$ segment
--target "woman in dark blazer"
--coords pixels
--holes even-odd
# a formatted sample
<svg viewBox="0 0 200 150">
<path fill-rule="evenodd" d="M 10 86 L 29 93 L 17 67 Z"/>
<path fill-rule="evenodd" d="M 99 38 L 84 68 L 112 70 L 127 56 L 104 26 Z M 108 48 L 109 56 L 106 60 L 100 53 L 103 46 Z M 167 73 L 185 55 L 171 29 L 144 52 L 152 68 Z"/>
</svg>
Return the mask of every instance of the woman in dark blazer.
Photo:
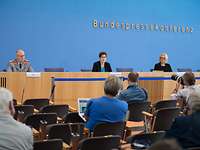
<svg viewBox="0 0 200 150">
<path fill-rule="evenodd" d="M 166 53 L 162 53 L 160 56 L 159 62 L 160 61 L 159 63 L 155 64 L 154 69 L 156 71 L 157 71 L 172 72 L 172 68 L 171 68 L 170 64 L 166 63 L 168 59 L 168 57 Z"/>
<path fill-rule="evenodd" d="M 106 63 L 107 57 L 107 53 L 105 52 L 100 52 L 99 55 L 99 61 L 95 62 L 93 65 L 92 72 L 112 72 L 112 69 L 109 63 L 107 61 Z"/>
</svg>

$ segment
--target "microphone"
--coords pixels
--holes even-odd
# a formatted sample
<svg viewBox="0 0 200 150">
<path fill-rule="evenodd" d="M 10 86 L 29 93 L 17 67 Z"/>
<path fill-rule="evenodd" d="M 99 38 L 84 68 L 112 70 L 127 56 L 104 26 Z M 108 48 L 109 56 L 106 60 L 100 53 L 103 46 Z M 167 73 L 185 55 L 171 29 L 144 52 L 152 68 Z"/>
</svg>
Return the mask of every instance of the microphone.
<svg viewBox="0 0 200 150">
<path fill-rule="evenodd" d="M 54 94 L 56 85 L 55 84 L 55 79 L 54 78 L 56 77 L 51 77 L 51 88 L 50 99 L 49 97 L 50 101 L 52 101 L 54 104 Z"/>
<path fill-rule="evenodd" d="M 20 62 L 19 66 L 20 70 L 22 68 L 22 64 Z"/>
<path fill-rule="evenodd" d="M 24 96 L 27 82 L 27 77 L 25 77 L 25 78 L 22 90 L 21 100 L 21 104 L 23 104 Z"/>
</svg>

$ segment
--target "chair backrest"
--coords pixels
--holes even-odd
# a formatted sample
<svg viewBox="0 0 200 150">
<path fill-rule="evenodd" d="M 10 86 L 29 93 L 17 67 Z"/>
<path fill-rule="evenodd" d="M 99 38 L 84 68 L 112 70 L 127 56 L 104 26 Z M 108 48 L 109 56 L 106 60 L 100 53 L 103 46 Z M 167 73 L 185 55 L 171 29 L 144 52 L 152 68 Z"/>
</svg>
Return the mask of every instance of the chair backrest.
<svg viewBox="0 0 200 150">
<path fill-rule="evenodd" d="M 41 122 L 45 122 L 46 125 L 50 124 L 54 124 L 57 123 L 57 114 L 55 113 L 36 113 L 38 114 L 33 114 L 26 117 L 24 123 L 25 121 L 25 124 L 30 126 L 36 129 L 36 130 L 40 130 L 39 129 L 41 125 Z"/>
<path fill-rule="evenodd" d="M 166 130 L 170 129 L 171 126 L 176 117 L 180 114 L 180 108 L 174 107 L 175 108 L 170 107 L 172 108 L 166 108 L 160 109 L 155 112 L 155 115 L 152 126 L 152 131 L 159 131 Z"/>
<path fill-rule="evenodd" d="M 95 126 L 93 131 L 93 135 L 94 137 L 97 136 L 101 136 L 114 135 L 118 135 L 122 138 L 123 138 L 125 127 L 125 122 L 117 122 L 113 123 L 100 123 Z"/>
<path fill-rule="evenodd" d="M 85 125 L 82 123 L 71 123 L 67 124 L 52 124 L 47 126 L 48 130 L 48 139 L 52 139 L 57 138 L 61 139 L 66 143 L 70 145 L 71 141 L 73 137 L 77 137 L 81 139 L 83 136 L 84 129 Z"/>
<path fill-rule="evenodd" d="M 78 112 L 74 112 L 72 113 L 68 113 L 65 117 L 64 122 L 67 123 L 85 123 L 85 121 L 79 116 Z"/>
<path fill-rule="evenodd" d="M 63 141 L 60 139 L 51 139 L 49 140 L 35 141 L 33 145 L 33 150 L 62 150 L 63 148 L 63 143 L 62 145 Z"/>
<path fill-rule="evenodd" d="M 146 112 L 148 111 L 150 106 L 150 102 L 146 101 L 134 101 L 130 103 L 128 103 L 129 117 L 129 119 L 127 120 L 132 121 L 144 121 L 144 114 L 143 116 L 142 111 L 146 111 Z"/>
<path fill-rule="evenodd" d="M 81 72 L 92 72 L 92 70 L 90 69 L 80 69 Z"/>
<path fill-rule="evenodd" d="M 45 106 L 40 109 L 40 113 L 56 113 L 58 117 L 65 119 L 63 118 L 68 114 L 69 106 L 67 105 L 48 105 L 46 106 Z"/>
<path fill-rule="evenodd" d="M 200 147 L 189 147 L 191 148 L 187 148 L 187 150 L 200 150 Z"/>
<path fill-rule="evenodd" d="M 119 149 L 120 145 L 120 136 L 104 136 L 102 137 L 97 137 L 87 138 L 83 140 L 79 143 L 79 146 L 80 150 L 106 150 Z"/>
<path fill-rule="evenodd" d="M 139 147 L 136 146 L 139 145 L 139 144 L 144 146 L 144 148 L 148 148 L 150 146 L 154 143 L 160 140 L 164 137 L 165 133 L 165 131 L 156 131 L 158 132 L 145 133 L 141 134 L 137 134 L 133 136 L 128 137 L 127 140 L 128 143 L 131 143 L 131 147 L 134 149 L 138 149 Z"/>
<path fill-rule="evenodd" d="M 64 68 L 60 67 L 56 68 L 44 68 L 44 72 L 64 72 Z"/>
<path fill-rule="evenodd" d="M 14 106 L 17 105 L 17 100 L 15 99 L 13 99 L 13 104 Z"/>
<path fill-rule="evenodd" d="M 116 68 L 116 72 L 133 72 L 133 68 Z"/>
<path fill-rule="evenodd" d="M 35 109 L 39 110 L 41 108 L 47 105 L 49 105 L 49 99 L 45 98 L 39 98 L 35 99 L 28 99 L 24 101 L 23 105 L 33 105 Z"/>
<path fill-rule="evenodd" d="M 175 100 L 160 100 L 162 101 L 157 101 L 159 102 L 155 103 L 153 107 L 154 107 L 154 110 L 156 110 L 164 108 L 176 107 L 177 103 L 177 101 Z"/>
<path fill-rule="evenodd" d="M 15 113 L 14 118 L 17 120 L 18 119 L 23 122 L 26 117 L 34 113 L 34 106 L 32 105 L 18 105 L 14 106 L 15 108 Z"/>
<path fill-rule="evenodd" d="M 177 72 L 192 72 L 192 69 L 190 68 L 177 68 Z"/>
</svg>

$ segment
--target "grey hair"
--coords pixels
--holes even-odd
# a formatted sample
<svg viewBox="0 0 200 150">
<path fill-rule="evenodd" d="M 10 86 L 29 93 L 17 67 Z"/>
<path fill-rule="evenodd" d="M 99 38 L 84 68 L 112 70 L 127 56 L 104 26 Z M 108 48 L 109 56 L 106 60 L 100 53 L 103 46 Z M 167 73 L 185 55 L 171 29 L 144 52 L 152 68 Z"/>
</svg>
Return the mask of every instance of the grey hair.
<svg viewBox="0 0 200 150">
<path fill-rule="evenodd" d="M 24 50 L 22 49 L 18 49 L 17 48 L 16 53 L 21 52 L 25 53 L 24 52 Z"/>
<path fill-rule="evenodd" d="M 200 111 L 200 87 L 196 89 L 195 90 L 195 91 L 190 94 L 188 98 L 188 105 L 192 112 L 193 113 Z"/>
<path fill-rule="evenodd" d="M 117 95 L 119 90 L 122 89 L 122 82 L 119 77 L 113 76 L 111 76 L 107 78 L 104 84 L 104 91 L 106 95 L 115 96 Z"/>
<path fill-rule="evenodd" d="M 0 88 L 0 113 L 8 112 L 9 108 L 10 101 L 11 103 L 13 99 L 13 95 L 12 94 L 8 89 L 4 88 Z"/>
<path fill-rule="evenodd" d="M 166 60 L 167 63 L 168 59 L 168 54 L 164 52 L 160 54 L 160 56 L 164 56 Z"/>
</svg>

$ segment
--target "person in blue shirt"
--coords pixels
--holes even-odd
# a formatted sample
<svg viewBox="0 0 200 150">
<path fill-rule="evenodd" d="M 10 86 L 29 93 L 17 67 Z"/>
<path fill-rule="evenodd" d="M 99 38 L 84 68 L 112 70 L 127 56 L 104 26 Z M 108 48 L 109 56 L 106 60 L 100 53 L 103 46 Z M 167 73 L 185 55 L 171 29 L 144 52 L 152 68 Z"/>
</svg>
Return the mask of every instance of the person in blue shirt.
<svg viewBox="0 0 200 150">
<path fill-rule="evenodd" d="M 118 99 L 126 101 L 128 103 L 130 103 L 136 101 L 146 101 L 148 99 L 148 95 L 145 89 L 141 88 L 138 86 L 138 82 L 139 74 L 135 72 L 132 72 L 128 74 L 128 85 L 127 89 L 124 90 L 120 92 L 118 96 L 117 97 Z"/>
<path fill-rule="evenodd" d="M 91 131 L 93 131 L 95 125 L 97 124 L 106 122 L 111 123 L 123 121 L 125 120 L 127 111 L 128 111 L 128 104 L 125 102 L 118 99 L 114 98 L 118 93 L 118 92 L 122 87 L 122 82 L 119 78 L 114 76 L 111 76 L 107 78 L 104 84 L 104 90 L 105 96 L 102 96 L 102 97 L 89 100 L 88 104 L 87 105 L 85 116 L 87 121 L 86 124 L 86 128 L 87 128 Z"/>
</svg>

